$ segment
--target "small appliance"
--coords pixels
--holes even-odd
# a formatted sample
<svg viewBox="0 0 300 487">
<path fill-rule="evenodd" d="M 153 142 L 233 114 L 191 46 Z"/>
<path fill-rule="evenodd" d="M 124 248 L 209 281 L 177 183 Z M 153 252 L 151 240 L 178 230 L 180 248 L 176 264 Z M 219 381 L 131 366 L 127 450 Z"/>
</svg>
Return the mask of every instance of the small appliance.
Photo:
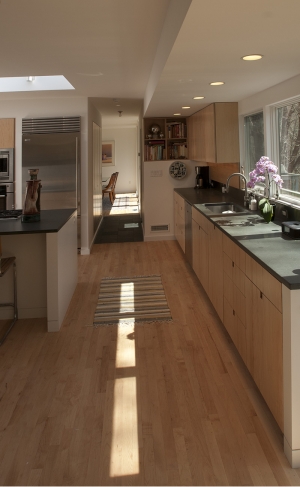
<svg viewBox="0 0 300 487">
<path fill-rule="evenodd" d="M 195 166 L 196 179 L 195 182 L 195 189 L 204 189 L 209 187 L 209 166 Z"/>
<path fill-rule="evenodd" d="M 298 221 L 288 221 L 286 222 L 282 222 L 282 233 L 292 239 L 300 239 L 300 222 Z"/>
</svg>

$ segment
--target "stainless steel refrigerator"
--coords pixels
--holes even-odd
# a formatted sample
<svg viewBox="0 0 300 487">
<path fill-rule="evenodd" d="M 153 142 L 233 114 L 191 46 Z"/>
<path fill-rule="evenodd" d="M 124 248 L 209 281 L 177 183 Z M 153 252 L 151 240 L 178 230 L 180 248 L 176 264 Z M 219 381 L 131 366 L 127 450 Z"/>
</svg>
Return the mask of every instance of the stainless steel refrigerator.
<svg viewBox="0 0 300 487">
<path fill-rule="evenodd" d="M 38 168 L 39 172 L 38 176 L 42 184 L 40 204 L 41 210 L 52 209 L 57 209 L 76 208 L 78 217 L 78 249 L 81 245 L 80 230 L 81 226 L 80 219 L 80 117 L 59 117 L 54 118 L 22 119 L 22 185 L 23 201 L 24 201 L 26 182 L 29 178 L 28 169 L 34 168 Z"/>
</svg>

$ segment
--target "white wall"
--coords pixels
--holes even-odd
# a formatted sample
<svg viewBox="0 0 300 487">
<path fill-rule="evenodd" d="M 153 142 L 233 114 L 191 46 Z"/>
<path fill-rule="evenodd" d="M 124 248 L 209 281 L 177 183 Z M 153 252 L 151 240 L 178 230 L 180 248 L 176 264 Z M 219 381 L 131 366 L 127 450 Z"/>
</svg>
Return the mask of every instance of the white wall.
<svg viewBox="0 0 300 487">
<path fill-rule="evenodd" d="M 87 123 L 87 97 L 66 97 L 42 98 L 31 98 L 21 99 L 1 100 L 0 109 L 0 118 L 15 118 L 15 165 L 16 173 L 15 177 L 16 181 L 16 207 L 21 208 L 23 203 L 22 200 L 22 118 L 41 117 L 72 116 L 81 116 L 81 198 L 82 204 L 81 209 L 83 226 L 81 230 L 82 246 L 89 247 L 88 226 L 87 220 L 88 210 L 88 172 L 87 143 L 88 130 Z M 42 191 L 41 193 L 41 209 L 42 207 Z"/>
<path fill-rule="evenodd" d="M 85 246 L 82 245 L 81 254 L 89 254 L 95 234 L 94 221 L 94 203 L 93 199 L 94 191 L 94 182 L 93 178 L 94 174 L 93 167 L 93 122 L 101 128 L 102 124 L 102 119 L 101 114 L 97 107 L 88 99 L 88 148 L 87 150 L 88 154 L 87 159 L 88 159 L 86 178 L 86 185 L 87 189 L 86 198 L 86 213 L 82 217 L 82 226 L 84 226 L 84 230 L 88 237 L 88 239 Z M 98 144 L 101 148 L 101 139 Z M 100 168 L 100 178 L 101 176 L 101 166 Z"/>
<path fill-rule="evenodd" d="M 102 174 L 103 178 L 108 177 L 114 172 L 119 172 L 116 188 L 116 193 L 129 193 L 137 191 L 137 155 L 138 139 L 137 141 L 138 130 L 136 126 L 127 126 L 115 128 L 106 128 L 103 125 L 102 130 L 102 138 L 103 142 L 113 140 L 115 141 L 115 166 L 104 167 L 102 164 Z"/>
<path fill-rule="evenodd" d="M 195 166 L 201 165 L 194 161 L 186 160 L 183 161 L 187 168 L 187 175 L 181 180 L 177 180 L 170 176 L 169 171 L 169 167 L 173 161 L 145 161 L 143 167 L 143 213 L 144 235 L 144 240 L 148 241 L 153 240 L 165 240 L 174 239 L 174 207 L 173 202 L 174 188 L 195 187 Z M 151 226 L 156 225 L 169 225 L 169 231 L 151 232 Z M 156 176 L 153 174 L 160 174 L 160 170 L 162 175 Z"/>
</svg>

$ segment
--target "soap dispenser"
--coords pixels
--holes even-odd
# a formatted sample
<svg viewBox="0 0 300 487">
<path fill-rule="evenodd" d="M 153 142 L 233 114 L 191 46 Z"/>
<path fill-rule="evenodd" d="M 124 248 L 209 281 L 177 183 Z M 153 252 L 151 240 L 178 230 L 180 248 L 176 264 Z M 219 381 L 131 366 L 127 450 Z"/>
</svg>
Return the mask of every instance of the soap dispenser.
<svg viewBox="0 0 300 487">
<path fill-rule="evenodd" d="M 252 195 L 250 201 L 249 209 L 253 211 L 257 210 L 258 208 L 258 206 L 257 201 L 254 195 Z"/>
</svg>

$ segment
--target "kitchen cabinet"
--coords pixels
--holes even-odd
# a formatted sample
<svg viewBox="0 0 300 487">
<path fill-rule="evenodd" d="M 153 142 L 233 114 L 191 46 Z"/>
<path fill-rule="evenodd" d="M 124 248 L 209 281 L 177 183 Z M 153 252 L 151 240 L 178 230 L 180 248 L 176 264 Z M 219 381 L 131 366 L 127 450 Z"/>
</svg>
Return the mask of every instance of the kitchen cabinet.
<svg viewBox="0 0 300 487">
<path fill-rule="evenodd" d="M 208 221 L 208 235 L 209 257 L 209 272 L 208 295 L 211 301 L 222 322 L 223 320 L 223 266 L 222 243 L 222 232 L 212 223 Z"/>
<path fill-rule="evenodd" d="M 283 430 L 283 333 L 281 283 L 277 280 L 252 258 L 230 239 L 223 234 L 223 259 L 224 281 L 224 318 L 223 322 L 235 345 L 281 429 Z"/>
<path fill-rule="evenodd" d="M 223 234 L 223 263 L 224 281 L 223 285 L 224 289 L 224 310 L 223 323 L 245 363 L 248 365 L 247 350 L 246 307 L 246 286 L 245 263 L 245 252 L 241 249 L 230 239 Z"/>
<path fill-rule="evenodd" d="M 208 286 L 209 278 L 208 280 L 209 270 L 208 266 L 209 264 L 209 241 L 207 223 L 209 223 L 207 219 L 198 211 L 193 207 L 192 210 L 192 244 L 193 248 L 192 257 L 192 266 L 194 271 L 207 294 L 208 294 Z"/>
<path fill-rule="evenodd" d="M 15 146 L 15 119 L 11 118 L 9 119 L 0 119 L 0 148 L 3 149 L 10 148 L 14 148 Z"/>
<path fill-rule="evenodd" d="M 283 417 L 283 326 L 282 315 L 274 304 L 266 297 L 264 293 L 247 278 L 246 281 L 246 307 L 248 352 L 248 367 L 251 374 L 260 391 L 282 431 L 284 430 Z"/>
<path fill-rule="evenodd" d="M 223 319 L 223 266 L 222 251 L 220 254 L 220 248 L 222 248 L 222 232 L 198 211 L 192 207 L 193 256 L 193 269 L 211 301 L 221 320 Z"/>
<path fill-rule="evenodd" d="M 175 237 L 183 251 L 184 253 L 185 251 L 185 200 L 175 192 L 174 193 L 174 229 Z"/>
<path fill-rule="evenodd" d="M 144 118 L 144 161 L 155 160 L 163 160 L 186 159 L 188 158 L 187 138 L 187 122 L 186 118 L 179 117 L 171 118 Z M 159 131 L 156 135 L 150 130 L 153 125 L 159 125 Z"/>
<path fill-rule="evenodd" d="M 212 163 L 239 163 L 239 142 L 238 119 L 238 104 L 234 102 L 225 103 L 221 102 L 209 105 L 188 118 L 188 142 L 190 159 L 201 162 Z"/>
</svg>

